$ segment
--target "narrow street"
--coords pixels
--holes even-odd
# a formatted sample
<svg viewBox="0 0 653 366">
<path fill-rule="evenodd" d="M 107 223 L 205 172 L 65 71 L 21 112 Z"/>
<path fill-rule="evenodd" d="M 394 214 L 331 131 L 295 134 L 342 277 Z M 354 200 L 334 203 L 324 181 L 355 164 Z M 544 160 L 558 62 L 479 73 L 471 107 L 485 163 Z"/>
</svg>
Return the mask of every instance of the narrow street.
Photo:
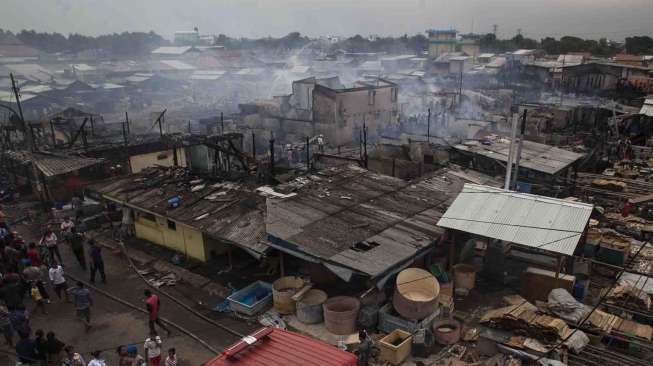
<svg viewBox="0 0 653 366">
<path fill-rule="evenodd" d="M 52 286 L 47 286 L 53 303 L 46 306 L 47 315 L 37 313 L 32 315 L 31 323 L 33 331 L 42 328 L 45 332 L 54 331 L 60 340 L 75 347 L 88 360 L 92 351 L 101 349 L 108 366 L 117 364 L 116 348 L 121 345 L 137 344 L 142 355 L 142 344 L 148 336 L 147 314 L 133 309 L 92 289 L 94 304 L 92 311 L 92 328 L 86 333 L 82 324 L 76 317 L 73 305 L 57 299 Z M 103 253 L 106 268 L 107 284 L 103 284 L 96 278 L 96 286 L 114 296 L 144 309 L 143 291 L 147 286 L 143 281 L 129 266 L 127 259 L 104 248 Z M 161 317 L 181 326 L 208 344 L 214 349 L 220 351 L 235 341 L 238 337 L 207 322 L 163 295 L 159 295 L 161 299 Z M 183 283 L 178 282 L 176 286 L 166 286 L 165 291 L 194 309 L 241 334 L 246 334 L 257 327 L 232 318 L 227 315 L 214 315 L 197 303 L 215 304 L 219 299 L 214 296 Z M 182 365 L 200 365 L 215 356 L 209 349 L 178 329 L 171 327 L 172 333 L 169 338 L 163 330 L 159 332 L 163 340 L 163 353 L 172 346 L 176 349 Z M 60 244 L 66 274 L 85 281 L 89 281 L 89 272 L 82 271 L 67 244 Z M 35 241 L 40 229 L 31 225 L 19 225 L 14 227 L 27 242 Z M 35 306 L 29 298 L 25 302 L 29 311 Z M 0 364 L 10 364 L 5 356 L 0 355 Z M 3 345 L 1 350 L 14 352 Z M 69 279 L 69 286 L 74 286 L 74 281 Z"/>
</svg>

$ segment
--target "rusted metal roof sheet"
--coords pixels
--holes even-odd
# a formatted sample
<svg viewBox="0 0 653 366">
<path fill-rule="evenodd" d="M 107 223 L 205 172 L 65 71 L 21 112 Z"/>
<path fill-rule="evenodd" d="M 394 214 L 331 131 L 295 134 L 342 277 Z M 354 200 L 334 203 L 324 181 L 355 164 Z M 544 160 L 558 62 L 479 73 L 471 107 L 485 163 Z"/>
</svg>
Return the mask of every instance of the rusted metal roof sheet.
<svg viewBox="0 0 653 366">
<path fill-rule="evenodd" d="M 9 158 L 18 162 L 23 163 L 33 162 L 40 171 L 47 177 L 51 177 L 70 173 L 85 168 L 102 163 L 104 159 L 57 154 L 36 152 L 20 152 L 14 151 L 6 153 Z"/>
<path fill-rule="evenodd" d="M 265 243 L 265 213 L 264 198 L 240 185 L 228 182 L 219 183 L 203 180 L 193 175 L 185 168 L 166 168 L 159 167 L 146 169 L 139 173 L 116 178 L 92 185 L 88 188 L 108 198 L 125 204 L 134 208 L 169 218 L 199 230 L 209 237 L 236 245 L 260 255 L 266 252 L 268 247 Z M 169 208 L 168 200 L 175 197 L 180 197 L 179 207 Z"/>
<path fill-rule="evenodd" d="M 583 233 L 593 209 L 593 205 L 510 191 L 481 185 L 465 184 L 461 192 L 438 222 L 439 227 L 453 229 L 565 255 L 573 255 L 579 240 Z"/>
<path fill-rule="evenodd" d="M 424 252 L 443 232 L 435 226 L 441 216 L 462 186 L 462 179 L 439 171 L 420 180 L 408 183 L 400 179 L 378 174 L 352 166 L 329 169 L 310 177 L 303 177 L 292 197 L 282 198 L 274 197 L 268 198 L 268 216 L 266 228 L 269 241 L 276 247 L 300 255 L 306 255 L 324 263 L 341 266 L 373 278 L 379 277 Z"/>
</svg>

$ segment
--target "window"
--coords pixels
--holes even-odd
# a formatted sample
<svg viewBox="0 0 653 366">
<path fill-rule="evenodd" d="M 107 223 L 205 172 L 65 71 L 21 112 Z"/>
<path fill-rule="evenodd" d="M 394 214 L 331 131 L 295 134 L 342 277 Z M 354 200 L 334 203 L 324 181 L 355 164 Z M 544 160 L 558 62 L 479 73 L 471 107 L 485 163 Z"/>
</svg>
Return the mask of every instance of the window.
<svg viewBox="0 0 653 366">
<path fill-rule="evenodd" d="M 168 229 L 176 231 L 176 223 L 174 221 L 168 220 L 167 219 L 167 223 Z"/>
<path fill-rule="evenodd" d="M 156 221 L 155 215 L 145 212 L 140 211 L 137 213 L 139 218 L 149 221 L 154 222 Z"/>
<path fill-rule="evenodd" d="M 372 90 L 368 91 L 368 105 L 373 105 L 375 104 L 375 100 L 376 92 L 377 91 Z"/>
</svg>

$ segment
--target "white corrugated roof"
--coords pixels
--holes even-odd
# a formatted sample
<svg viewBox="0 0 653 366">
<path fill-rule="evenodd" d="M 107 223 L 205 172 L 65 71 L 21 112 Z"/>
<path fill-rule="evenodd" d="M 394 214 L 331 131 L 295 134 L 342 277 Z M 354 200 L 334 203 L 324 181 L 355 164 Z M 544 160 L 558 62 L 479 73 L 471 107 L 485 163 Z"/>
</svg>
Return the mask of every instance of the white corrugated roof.
<svg viewBox="0 0 653 366">
<path fill-rule="evenodd" d="M 161 60 L 160 62 L 168 66 L 177 70 L 194 70 L 195 68 L 193 66 L 181 61 L 177 60 Z"/>
<path fill-rule="evenodd" d="M 640 111 L 640 114 L 645 115 L 651 117 L 653 117 L 653 99 L 646 99 Z"/>
<path fill-rule="evenodd" d="M 185 53 L 192 49 L 192 47 L 190 46 L 177 47 L 173 46 L 163 46 L 165 47 L 160 47 L 152 51 L 152 54 L 165 55 L 180 55 Z"/>
<path fill-rule="evenodd" d="M 566 255 L 573 255 L 591 214 L 593 205 L 510 191 L 483 185 L 465 184 L 462 191 L 439 221 L 438 226 L 461 231 Z"/>
</svg>

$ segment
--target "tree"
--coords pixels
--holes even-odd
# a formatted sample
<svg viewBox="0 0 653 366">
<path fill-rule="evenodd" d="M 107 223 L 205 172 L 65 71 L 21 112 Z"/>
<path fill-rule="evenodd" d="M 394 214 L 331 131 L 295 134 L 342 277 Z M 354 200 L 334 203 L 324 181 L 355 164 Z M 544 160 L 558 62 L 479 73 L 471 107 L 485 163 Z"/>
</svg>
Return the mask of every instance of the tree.
<svg viewBox="0 0 653 366">
<path fill-rule="evenodd" d="M 635 36 L 633 37 L 627 37 L 625 40 L 625 47 L 627 52 L 633 54 L 640 55 L 642 54 L 653 53 L 653 39 L 648 36 Z"/>
</svg>

